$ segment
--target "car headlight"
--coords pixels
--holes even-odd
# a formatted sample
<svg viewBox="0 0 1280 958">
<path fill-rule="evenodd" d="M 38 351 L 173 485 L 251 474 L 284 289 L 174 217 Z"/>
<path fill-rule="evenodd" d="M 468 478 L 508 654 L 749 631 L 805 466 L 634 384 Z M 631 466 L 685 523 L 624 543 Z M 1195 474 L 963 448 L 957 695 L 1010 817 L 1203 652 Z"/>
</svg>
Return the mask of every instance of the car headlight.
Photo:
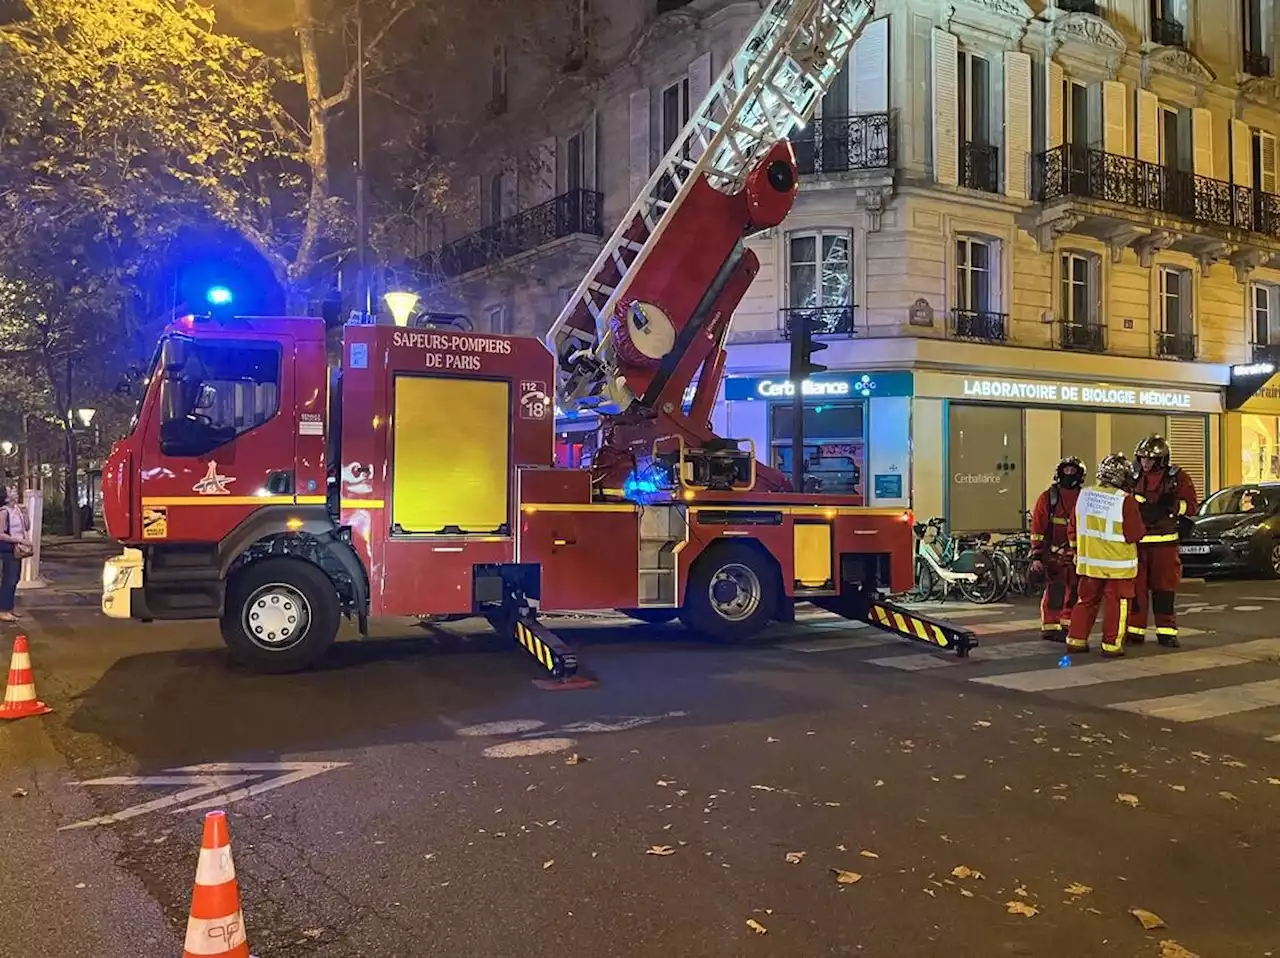
<svg viewBox="0 0 1280 958">
<path fill-rule="evenodd" d="M 1232 539 L 1240 539 L 1249 538 L 1264 527 L 1264 523 L 1256 522 L 1226 530 L 1222 534 L 1223 538 Z"/>
</svg>

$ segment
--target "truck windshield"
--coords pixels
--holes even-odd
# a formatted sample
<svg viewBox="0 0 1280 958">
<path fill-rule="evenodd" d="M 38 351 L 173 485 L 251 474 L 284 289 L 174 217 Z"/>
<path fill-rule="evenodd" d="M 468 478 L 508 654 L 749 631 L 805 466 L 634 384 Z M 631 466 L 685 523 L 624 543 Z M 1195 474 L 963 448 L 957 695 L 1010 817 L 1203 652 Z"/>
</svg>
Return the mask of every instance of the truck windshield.
<svg viewBox="0 0 1280 958">
<path fill-rule="evenodd" d="M 134 400 L 134 409 L 128 427 L 126 435 L 132 435 L 138 426 L 143 406 L 151 385 L 157 374 L 161 360 L 164 340 L 163 337 L 157 344 L 156 348 L 148 365 L 145 377 L 142 381 L 130 383 L 130 387 Z"/>
</svg>

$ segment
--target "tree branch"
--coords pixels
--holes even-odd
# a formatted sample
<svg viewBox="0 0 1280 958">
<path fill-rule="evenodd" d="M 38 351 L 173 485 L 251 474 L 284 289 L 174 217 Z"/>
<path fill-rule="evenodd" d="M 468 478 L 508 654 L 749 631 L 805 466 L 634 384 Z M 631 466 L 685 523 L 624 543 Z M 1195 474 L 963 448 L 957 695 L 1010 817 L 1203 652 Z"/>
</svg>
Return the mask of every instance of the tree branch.
<svg viewBox="0 0 1280 958">
<path fill-rule="evenodd" d="M 363 53 L 363 61 L 367 64 L 372 55 L 398 21 L 414 6 L 415 0 L 407 0 L 392 12 L 383 26 L 365 46 Z M 341 88 L 338 92 L 320 101 L 321 110 L 327 113 L 346 102 L 352 95 L 360 64 L 358 52 L 356 62 L 348 69 Z"/>
</svg>

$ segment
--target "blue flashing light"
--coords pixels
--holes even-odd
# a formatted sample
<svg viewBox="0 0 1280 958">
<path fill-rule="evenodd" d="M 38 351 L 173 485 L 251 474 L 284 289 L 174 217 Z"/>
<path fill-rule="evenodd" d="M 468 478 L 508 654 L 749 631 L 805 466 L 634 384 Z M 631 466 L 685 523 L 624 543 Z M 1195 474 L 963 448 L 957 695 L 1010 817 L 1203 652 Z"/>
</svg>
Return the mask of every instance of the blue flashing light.
<svg viewBox="0 0 1280 958">
<path fill-rule="evenodd" d="M 206 294 L 206 298 L 209 304 L 216 307 L 220 307 L 230 305 L 234 298 L 231 290 L 224 286 L 214 286 L 209 288 Z"/>
</svg>

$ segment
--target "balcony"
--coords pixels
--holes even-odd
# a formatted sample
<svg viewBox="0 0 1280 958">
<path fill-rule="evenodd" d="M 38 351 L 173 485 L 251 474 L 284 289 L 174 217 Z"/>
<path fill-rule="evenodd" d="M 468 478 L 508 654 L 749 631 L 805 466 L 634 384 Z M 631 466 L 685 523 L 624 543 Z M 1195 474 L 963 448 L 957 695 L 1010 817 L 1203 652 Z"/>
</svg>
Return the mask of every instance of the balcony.
<svg viewBox="0 0 1280 958">
<path fill-rule="evenodd" d="M 1102 323 L 1091 321 L 1082 323 L 1059 319 L 1057 330 L 1059 347 L 1066 350 L 1102 353 L 1107 351 L 1106 328 Z"/>
<path fill-rule="evenodd" d="M 851 116 L 814 118 L 806 128 L 791 140 L 799 172 L 803 175 L 843 173 L 861 170 L 880 170 L 889 168 L 893 161 L 890 115 L 886 113 L 867 113 Z"/>
<path fill-rule="evenodd" d="M 968 142 L 964 142 L 961 147 L 960 156 L 960 186 L 996 194 L 999 190 L 999 151 L 997 147 Z"/>
<path fill-rule="evenodd" d="M 575 189 L 491 226 L 445 245 L 435 254 L 436 268 L 447 277 L 456 277 L 535 250 L 555 241 L 576 235 L 603 236 L 602 212 L 603 198 L 601 193 Z"/>
<path fill-rule="evenodd" d="M 1096 0 L 1058 0 L 1057 8 L 1065 13 L 1083 13 L 1098 16 L 1098 8 Z"/>
<path fill-rule="evenodd" d="M 952 338 L 977 342 L 1003 344 L 1008 341 L 1008 315 L 1004 313 L 961 309 L 952 309 L 949 332 Z"/>
<path fill-rule="evenodd" d="M 1164 46 L 1181 47 L 1185 46 L 1184 35 L 1184 27 L 1180 22 L 1167 18 L 1157 18 L 1152 20 L 1151 27 L 1151 38 L 1154 43 Z"/>
<path fill-rule="evenodd" d="M 856 335 L 854 320 L 855 307 L 851 304 L 837 306 L 807 307 L 795 307 L 779 310 L 779 328 L 783 339 L 789 339 L 794 322 L 803 318 L 809 318 L 813 335 L 822 336 L 842 336 L 851 337 Z"/>
<path fill-rule="evenodd" d="M 1176 331 L 1158 330 L 1156 334 L 1156 354 L 1158 358 L 1169 359 L 1190 362 L 1194 362 L 1197 357 L 1197 337 L 1191 333 Z"/>
<path fill-rule="evenodd" d="M 1246 49 L 1243 53 L 1242 60 L 1243 71 L 1247 74 L 1254 77 L 1270 77 L 1272 72 L 1271 58 L 1263 53 Z"/>
</svg>

